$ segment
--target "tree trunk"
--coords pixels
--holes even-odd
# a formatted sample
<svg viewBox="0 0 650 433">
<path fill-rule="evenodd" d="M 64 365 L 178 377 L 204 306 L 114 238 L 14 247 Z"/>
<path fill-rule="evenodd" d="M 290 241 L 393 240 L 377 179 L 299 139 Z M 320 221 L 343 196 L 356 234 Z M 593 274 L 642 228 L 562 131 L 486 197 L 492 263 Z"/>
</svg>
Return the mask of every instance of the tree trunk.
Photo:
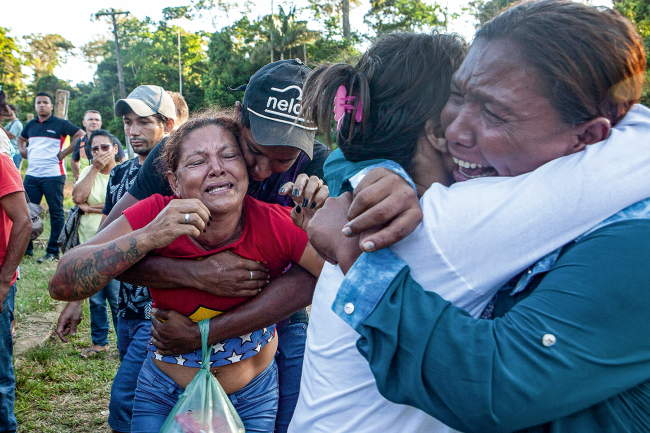
<svg viewBox="0 0 650 433">
<path fill-rule="evenodd" d="M 281 51 L 280 54 L 280 60 L 284 60 L 284 51 Z"/>
<path fill-rule="evenodd" d="M 343 34 L 344 38 L 349 40 L 351 36 L 350 24 L 349 17 L 350 9 L 349 0 L 342 0 L 342 10 L 343 30 Z"/>
<path fill-rule="evenodd" d="M 274 61 L 274 51 L 272 47 L 271 49 L 271 63 L 275 62 Z"/>
<path fill-rule="evenodd" d="M 70 92 L 66 90 L 58 89 L 57 88 L 55 97 L 56 103 L 54 112 L 55 116 L 67 120 L 68 118 L 68 108 L 69 104 Z"/>
<path fill-rule="evenodd" d="M 307 44 L 303 43 L 303 53 L 304 57 L 303 61 L 306 65 L 307 63 L 307 54 L 306 45 Z"/>
</svg>

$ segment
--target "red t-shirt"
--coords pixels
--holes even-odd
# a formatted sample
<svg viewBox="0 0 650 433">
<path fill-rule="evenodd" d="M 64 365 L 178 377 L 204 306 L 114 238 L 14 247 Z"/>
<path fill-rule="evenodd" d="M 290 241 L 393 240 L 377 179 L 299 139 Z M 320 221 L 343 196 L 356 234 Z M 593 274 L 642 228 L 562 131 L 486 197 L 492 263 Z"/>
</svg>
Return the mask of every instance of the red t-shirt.
<svg viewBox="0 0 650 433">
<path fill-rule="evenodd" d="M 233 254 L 262 263 L 269 268 L 271 279 L 276 278 L 288 267 L 291 261 L 298 262 L 302 256 L 308 242 L 307 234 L 293 224 L 290 214 L 291 208 L 265 203 L 246 196 L 243 209 L 245 217 L 244 229 L 240 238 L 232 244 L 210 251 L 205 251 L 187 236 L 181 236 L 165 248 L 153 250 L 152 254 L 170 257 L 198 260 L 225 250 L 230 250 Z M 211 317 L 233 308 L 251 298 L 248 297 L 219 297 L 194 288 L 174 289 L 158 289 L 149 287 L 154 307 L 164 309 L 171 309 L 181 313 L 196 321 Z M 163 197 L 159 194 L 155 194 L 124 211 L 124 214 L 134 231 L 144 227 L 154 219 L 176 196 Z"/>
<path fill-rule="evenodd" d="M 21 177 L 12 159 L 4 153 L 0 153 L 0 198 L 12 193 L 24 191 L 24 189 Z M 6 214 L 1 205 L 0 208 L 0 266 L 4 262 L 12 226 L 12 222 Z M 15 271 L 11 284 L 15 283 L 18 274 Z"/>
</svg>

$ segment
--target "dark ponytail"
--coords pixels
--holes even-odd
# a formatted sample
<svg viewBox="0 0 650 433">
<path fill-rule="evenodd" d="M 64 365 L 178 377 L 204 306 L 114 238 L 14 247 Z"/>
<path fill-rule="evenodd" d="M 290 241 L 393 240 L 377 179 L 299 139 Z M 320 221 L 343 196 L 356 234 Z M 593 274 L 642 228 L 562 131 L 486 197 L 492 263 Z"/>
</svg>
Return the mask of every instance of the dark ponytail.
<svg viewBox="0 0 650 433">
<path fill-rule="evenodd" d="M 351 103 L 355 108 L 352 113 L 346 113 L 337 132 L 337 143 L 347 159 L 353 162 L 372 159 L 391 159 L 408 169 L 416 151 L 418 138 L 424 134 L 426 121 L 433 120 L 434 130 L 441 137 L 440 114 L 448 98 L 451 77 L 462 61 L 467 50 L 465 42 L 458 35 L 394 33 L 378 38 L 354 67 L 344 63 L 324 65 L 315 70 L 309 77 L 304 86 L 303 112 L 306 120 L 311 121 L 329 139 L 330 127 L 334 113 L 334 99 L 339 86 L 344 85 L 348 95 L 357 98 Z M 359 123 L 355 119 L 359 98 L 362 103 L 362 117 Z"/>
</svg>

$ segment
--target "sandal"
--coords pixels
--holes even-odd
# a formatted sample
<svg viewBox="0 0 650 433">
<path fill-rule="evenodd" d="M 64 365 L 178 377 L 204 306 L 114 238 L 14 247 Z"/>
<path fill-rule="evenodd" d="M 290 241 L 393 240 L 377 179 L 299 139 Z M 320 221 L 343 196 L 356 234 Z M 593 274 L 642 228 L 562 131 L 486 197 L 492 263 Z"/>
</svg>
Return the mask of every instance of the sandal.
<svg viewBox="0 0 650 433">
<path fill-rule="evenodd" d="M 85 349 L 79 354 L 81 358 L 87 359 L 107 350 L 108 346 L 109 345 L 103 346 L 98 346 L 94 345 L 94 346 Z M 93 349 L 96 347 L 98 349 Z"/>
</svg>

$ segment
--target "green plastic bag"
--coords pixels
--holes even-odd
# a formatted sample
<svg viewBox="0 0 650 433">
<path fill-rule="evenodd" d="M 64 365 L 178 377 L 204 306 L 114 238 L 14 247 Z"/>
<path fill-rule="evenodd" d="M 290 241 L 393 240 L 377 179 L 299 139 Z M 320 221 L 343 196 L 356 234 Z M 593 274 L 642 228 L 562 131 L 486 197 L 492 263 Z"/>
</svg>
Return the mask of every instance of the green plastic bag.
<svg viewBox="0 0 650 433">
<path fill-rule="evenodd" d="M 210 371 L 210 357 L 212 346 L 208 348 L 207 344 L 209 329 L 209 319 L 199 322 L 202 341 L 202 363 L 199 371 L 182 394 L 161 428 L 160 433 L 245 433 L 244 425 L 224 390 Z"/>
</svg>

